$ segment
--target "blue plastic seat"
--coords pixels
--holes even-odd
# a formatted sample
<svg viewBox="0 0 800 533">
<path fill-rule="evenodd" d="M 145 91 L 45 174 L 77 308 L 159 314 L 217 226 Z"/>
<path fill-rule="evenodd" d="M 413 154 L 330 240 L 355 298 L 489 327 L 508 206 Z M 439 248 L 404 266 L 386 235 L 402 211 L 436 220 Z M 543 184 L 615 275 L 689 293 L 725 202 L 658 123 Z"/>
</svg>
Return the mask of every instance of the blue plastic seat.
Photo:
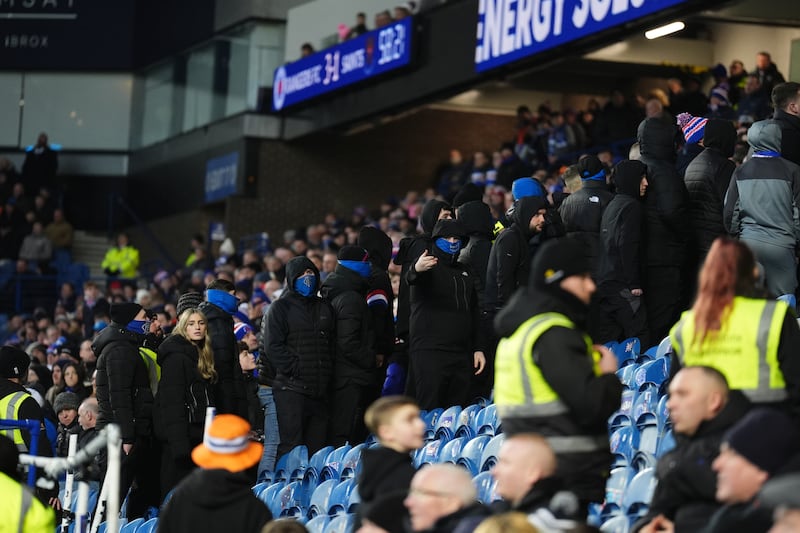
<svg viewBox="0 0 800 533">
<path fill-rule="evenodd" d="M 632 415 L 633 409 L 633 405 L 637 395 L 636 391 L 629 389 L 624 389 L 621 398 L 620 409 L 610 416 L 608 423 L 609 427 L 609 431 L 613 431 L 621 427 L 628 426 L 632 424 L 633 419 Z"/>
<path fill-rule="evenodd" d="M 286 483 L 283 481 L 276 481 L 266 488 L 262 490 L 258 496 L 259 499 L 267 505 L 270 509 L 273 501 L 278 493 L 285 487 Z"/>
<path fill-rule="evenodd" d="M 669 379 L 669 359 L 661 357 L 641 365 L 635 374 L 635 379 L 636 388 L 640 391 L 649 384 L 655 385 L 658 389 Z"/>
<path fill-rule="evenodd" d="M 341 475 L 342 466 L 344 459 L 351 448 L 350 444 L 345 444 L 331 452 L 326 459 L 326 464 L 320 473 L 319 481 L 324 481 L 328 479 L 340 479 Z"/>
<path fill-rule="evenodd" d="M 351 448 L 345 456 L 342 462 L 342 470 L 340 476 L 341 480 L 357 477 L 360 472 L 361 463 L 360 458 L 362 450 L 365 448 L 365 444 L 361 443 Z"/>
<path fill-rule="evenodd" d="M 628 365 L 617 370 L 616 374 L 625 389 L 635 389 L 635 373 L 638 369 L 640 365 L 632 364 L 633 365 Z"/>
<path fill-rule="evenodd" d="M 635 363 L 640 354 L 640 350 L 641 346 L 638 338 L 630 338 L 618 343 L 616 343 L 612 351 L 618 360 L 620 368 Z"/>
<path fill-rule="evenodd" d="M 422 448 L 418 451 L 414 459 L 414 464 L 415 468 L 419 468 L 424 465 L 437 463 L 442 444 L 440 440 L 434 440 L 429 442 Z"/>
<path fill-rule="evenodd" d="M 442 408 L 436 408 L 424 413 L 424 416 L 421 412 L 421 416 L 426 425 L 424 437 L 426 441 L 434 439 L 435 431 L 439 416 L 442 414 L 443 410 Z"/>
<path fill-rule="evenodd" d="M 454 437 L 458 425 L 458 421 L 461 410 L 461 406 L 452 406 L 445 410 L 438 419 L 436 425 L 434 433 L 434 439 L 442 440 L 446 442 L 450 440 Z"/>
<path fill-rule="evenodd" d="M 144 518 L 139 518 L 127 523 L 120 528 L 120 533 L 135 533 L 141 527 L 144 522 Z"/>
<path fill-rule="evenodd" d="M 258 497 L 261 492 L 266 489 L 271 485 L 271 482 L 267 482 L 265 481 L 256 484 L 251 489 L 256 497 Z"/>
<path fill-rule="evenodd" d="M 351 479 L 347 479 L 347 480 L 340 482 L 331 492 L 328 505 L 328 514 L 332 517 L 349 513 L 350 501 L 350 496 L 355 486 L 355 480 Z"/>
<path fill-rule="evenodd" d="M 350 493 L 348 503 L 349 503 L 348 510 L 349 513 L 355 513 L 358 509 L 361 502 L 360 494 L 358 489 L 358 485 L 354 483 L 353 488 Z"/>
<path fill-rule="evenodd" d="M 621 509 L 626 489 L 630 480 L 634 474 L 633 470 L 628 467 L 616 467 L 611 470 L 609 477 L 606 483 L 605 497 L 606 507 L 610 504 L 616 505 L 618 509 Z M 604 509 L 604 515 L 610 510 Z"/>
<path fill-rule="evenodd" d="M 308 512 L 308 517 L 312 519 L 318 516 L 323 515 L 327 516 L 330 497 L 333 490 L 339 483 L 337 480 L 331 479 L 323 482 L 315 489 L 311 497 Z"/>
<path fill-rule="evenodd" d="M 623 502 L 623 508 L 630 519 L 635 519 L 645 513 L 649 506 L 657 481 L 655 477 L 655 470 L 652 468 L 647 468 L 637 473 L 630 481 L 624 495 Z"/>
<path fill-rule="evenodd" d="M 309 501 L 309 498 L 303 489 L 302 482 L 295 481 L 289 483 L 273 497 L 271 510 L 274 517 L 289 517 L 298 518 L 306 515 Z"/>
<path fill-rule="evenodd" d="M 280 457 L 276 465 L 273 480 L 285 480 L 292 481 L 302 479 L 304 471 L 309 464 L 308 451 L 306 445 L 298 445 L 289 452 Z"/>
<path fill-rule="evenodd" d="M 155 517 L 148 520 L 141 525 L 136 531 L 138 533 L 153 533 L 157 528 L 157 522 L 159 518 Z"/>
<path fill-rule="evenodd" d="M 319 482 L 320 475 L 326 464 L 327 457 L 336 449 L 332 446 L 326 446 L 313 454 L 309 461 L 309 465 L 304 472 L 303 480 L 306 487 L 310 492 L 312 486 L 316 487 Z"/>
<path fill-rule="evenodd" d="M 308 533 L 324 533 L 325 529 L 330 521 L 330 517 L 326 514 L 322 514 L 314 517 L 309 520 L 305 525 Z"/>
<path fill-rule="evenodd" d="M 461 411 L 458 420 L 455 436 L 458 437 L 463 437 L 472 438 L 477 434 L 474 429 L 475 419 L 482 408 L 477 404 L 472 404 Z"/>
<path fill-rule="evenodd" d="M 324 533 L 350 533 L 354 531 L 355 521 L 355 514 L 342 514 L 331 519 L 326 528 Z"/>
<path fill-rule="evenodd" d="M 493 436 L 498 433 L 499 422 L 497 414 L 496 405 L 491 404 L 481 410 L 476 417 L 475 422 L 475 435 L 488 435 Z"/>
<path fill-rule="evenodd" d="M 100 523 L 97 530 L 97 533 L 106 533 L 107 529 L 107 522 L 104 521 Z"/>
<path fill-rule="evenodd" d="M 656 358 L 665 358 L 663 357 L 669 358 L 669 355 L 673 352 L 671 341 L 668 335 L 660 342 L 657 348 L 656 354 Z"/>
<path fill-rule="evenodd" d="M 663 395 L 659 400 L 656 410 L 659 426 L 661 433 L 662 433 L 671 427 L 671 421 L 669 417 L 669 411 L 667 405 L 669 399 L 669 395 Z"/>
<path fill-rule="evenodd" d="M 438 459 L 438 463 L 451 463 L 456 464 L 458 459 L 461 455 L 462 450 L 469 440 L 467 437 L 458 437 L 449 441 L 441 448 Z"/>
<path fill-rule="evenodd" d="M 610 443 L 610 450 L 614 457 L 612 465 L 612 468 L 623 466 L 630 466 L 636 449 L 638 448 L 638 428 L 634 425 L 619 428 L 611 434 Z"/>
<path fill-rule="evenodd" d="M 501 499 L 496 493 L 496 481 L 489 471 L 479 473 L 477 476 L 473 476 L 473 483 L 476 487 L 478 494 L 478 500 L 484 504 L 488 505 L 497 500 Z"/>
<path fill-rule="evenodd" d="M 467 468 L 473 477 L 479 473 L 482 464 L 481 461 L 483 450 L 492 438 L 488 435 L 478 435 L 465 444 L 461 451 L 461 456 L 457 459 L 456 464 Z"/>
<path fill-rule="evenodd" d="M 674 449 L 676 444 L 674 439 L 673 430 L 670 428 L 663 433 L 660 438 L 657 446 L 656 457 L 660 458 L 666 453 Z"/>
<path fill-rule="evenodd" d="M 630 529 L 630 524 L 627 516 L 622 515 L 618 515 L 612 517 L 601 525 L 600 530 L 603 533 L 628 533 Z"/>
<path fill-rule="evenodd" d="M 496 464 L 500 449 L 505 439 L 505 435 L 501 433 L 493 437 L 486 445 L 482 452 L 480 465 L 480 471 L 490 471 L 494 466 Z"/>
</svg>

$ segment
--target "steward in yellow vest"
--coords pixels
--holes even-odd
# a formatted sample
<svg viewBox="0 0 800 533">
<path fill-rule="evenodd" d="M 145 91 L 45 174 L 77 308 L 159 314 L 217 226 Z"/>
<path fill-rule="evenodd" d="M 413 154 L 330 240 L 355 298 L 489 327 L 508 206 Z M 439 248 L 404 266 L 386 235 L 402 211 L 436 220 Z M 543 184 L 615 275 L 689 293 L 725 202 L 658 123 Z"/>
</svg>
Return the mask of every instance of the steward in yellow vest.
<svg viewBox="0 0 800 533">
<path fill-rule="evenodd" d="M 585 506 L 590 502 L 602 500 L 610 463 L 607 419 L 620 405 L 622 386 L 615 373 L 618 366 L 615 356 L 605 347 L 594 346 L 584 331 L 589 302 L 595 286 L 589 274 L 590 268 L 579 242 L 568 238 L 544 243 L 534 258 L 528 287 L 519 289 L 495 320 L 495 329 L 502 339 L 498 346 L 495 365 L 495 402 L 505 432 L 510 435 L 523 432 L 536 432 L 545 437 L 558 457 L 558 474 Z"/>
<path fill-rule="evenodd" d="M 752 252 L 743 242 L 721 237 L 714 241 L 705 260 L 700 276 L 696 300 L 691 310 L 684 312 L 680 320 L 673 327 L 669 335 L 673 350 L 673 373 L 680 365 L 693 366 L 702 365 L 714 368 L 724 374 L 731 390 L 742 391 L 754 404 L 769 404 L 788 409 L 795 417 L 800 416 L 800 332 L 795 315 L 784 302 L 758 298 L 756 261 Z"/>
<path fill-rule="evenodd" d="M 108 250 L 101 264 L 101 267 L 107 275 L 124 278 L 134 278 L 138 276 L 138 268 L 140 259 L 138 250 L 129 244 L 128 238 L 125 233 L 120 233 L 117 237 L 117 245 Z"/>
<path fill-rule="evenodd" d="M 27 377 L 30 358 L 25 352 L 17 348 L 3 345 L 0 349 L 0 419 L 17 421 L 29 419 L 43 422 L 43 413 L 37 402 L 20 383 Z M 27 453 L 30 449 L 30 436 L 29 431 L 17 429 L 2 429 L 0 433 L 14 442 L 20 452 Z M 49 442 L 44 431 L 40 431 L 37 455 L 51 455 Z"/>
<path fill-rule="evenodd" d="M 35 533 L 55 531 L 55 515 L 53 510 L 44 505 L 30 490 L 18 481 L 16 473 L 19 452 L 8 439 L 0 436 L 0 495 L 0 531 L 5 532 Z"/>
</svg>

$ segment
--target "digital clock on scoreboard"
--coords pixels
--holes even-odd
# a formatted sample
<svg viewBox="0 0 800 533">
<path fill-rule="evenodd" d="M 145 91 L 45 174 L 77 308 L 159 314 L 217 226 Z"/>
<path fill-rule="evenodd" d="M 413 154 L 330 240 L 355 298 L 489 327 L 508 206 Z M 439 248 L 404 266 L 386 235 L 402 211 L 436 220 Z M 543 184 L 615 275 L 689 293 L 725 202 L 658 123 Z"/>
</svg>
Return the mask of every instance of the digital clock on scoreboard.
<svg viewBox="0 0 800 533">
<path fill-rule="evenodd" d="M 363 80 L 369 79 L 406 65 L 410 62 L 411 52 L 412 17 L 407 17 L 387 26 L 371 31 L 299 60 L 279 67 L 274 74 L 272 108 L 277 111 Z"/>
</svg>

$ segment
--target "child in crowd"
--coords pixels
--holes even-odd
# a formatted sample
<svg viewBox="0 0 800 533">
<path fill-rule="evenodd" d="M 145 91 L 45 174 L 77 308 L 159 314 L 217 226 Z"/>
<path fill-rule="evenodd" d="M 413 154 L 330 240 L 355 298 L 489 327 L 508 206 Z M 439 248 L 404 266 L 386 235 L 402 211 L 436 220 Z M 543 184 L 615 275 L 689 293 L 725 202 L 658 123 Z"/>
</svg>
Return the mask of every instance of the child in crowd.
<svg viewBox="0 0 800 533">
<path fill-rule="evenodd" d="M 77 419 L 78 415 L 78 409 L 80 402 L 78 395 L 72 392 L 62 392 L 56 396 L 54 404 L 54 410 L 58 418 L 57 439 L 56 449 L 58 457 L 68 457 L 69 438 L 70 434 L 79 434 L 79 428 Z"/>
<path fill-rule="evenodd" d="M 362 471 L 358 484 L 361 501 L 360 515 L 366 516 L 372 504 L 377 503 L 378 497 L 401 491 L 407 491 L 415 472 L 410 453 L 416 449 L 422 447 L 425 428 L 417 403 L 411 398 L 399 395 L 382 397 L 374 402 L 365 413 L 365 423 L 370 432 L 376 436 L 380 446 L 363 450 L 361 455 Z"/>
</svg>

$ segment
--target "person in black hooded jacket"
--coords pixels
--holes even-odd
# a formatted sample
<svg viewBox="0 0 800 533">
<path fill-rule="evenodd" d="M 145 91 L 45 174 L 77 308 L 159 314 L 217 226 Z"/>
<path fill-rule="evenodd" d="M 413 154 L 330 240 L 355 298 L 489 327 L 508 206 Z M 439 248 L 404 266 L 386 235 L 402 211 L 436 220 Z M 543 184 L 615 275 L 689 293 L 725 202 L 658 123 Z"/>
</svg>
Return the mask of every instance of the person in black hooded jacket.
<svg viewBox="0 0 800 533">
<path fill-rule="evenodd" d="M 689 303 L 676 296 L 683 294 L 682 287 L 685 282 L 686 249 L 689 235 L 688 210 L 688 195 L 685 184 L 675 169 L 675 141 L 677 133 L 677 125 L 666 124 L 663 120 L 654 117 L 643 120 L 637 129 L 641 155 L 639 160 L 647 166 L 648 193 L 645 198 L 645 263 L 646 273 L 643 289 L 651 338 L 657 341 L 667 335 L 669 330 Z"/>
<path fill-rule="evenodd" d="M 345 246 L 338 252 L 338 266 L 326 279 L 321 290 L 323 299 L 331 305 L 335 319 L 336 336 L 332 393 L 332 412 L 329 431 L 329 444 L 339 447 L 347 442 L 361 442 L 367 437 L 363 419 L 364 411 L 377 395 L 374 387 L 376 366 L 375 337 L 371 316 L 366 300 L 371 266 L 367 250 L 358 246 Z"/>
<path fill-rule="evenodd" d="M 597 281 L 598 287 L 594 300 L 597 305 L 598 312 L 592 315 L 593 321 L 590 332 L 595 341 L 602 344 L 612 341 L 619 341 L 638 336 L 643 346 L 649 346 L 646 315 L 642 299 L 643 240 L 644 208 L 643 201 L 648 185 L 646 174 L 647 168 L 642 162 L 633 160 L 620 162 L 614 169 L 613 178 L 617 188 L 617 195 L 612 199 L 604 213 L 601 223 L 601 258 Z"/>
<path fill-rule="evenodd" d="M 510 218 L 513 223 L 498 236 L 491 251 L 487 268 L 485 296 L 487 308 L 494 312 L 502 308 L 510 299 L 514 291 L 520 286 L 526 286 L 532 258 L 530 240 L 543 232 L 547 213 L 546 199 L 539 196 L 531 196 L 516 200 Z"/>
<path fill-rule="evenodd" d="M 140 355 L 139 348 L 145 341 L 145 334 L 149 329 L 146 311 L 136 303 L 121 303 L 110 306 L 111 323 L 98 336 L 91 347 L 98 356 L 96 371 L 96 393 L 99 411 L 96 427 L 98 431 L 110 424 L 117 424 L 120 429 L 123 451 L 120 475 L 121 494 L 125 494 L 135 479 L 137 489 L 132 491 L 128 505 L 128 517 L 142 517 L 148 505 L 158 505 L 160 491 L 158 478 L 159 464 L 158 454 L 152 443 L 153 399 L 147 365 Z M 100 462 L 105 468 L 106 461 L 104 454 Z"/>
<path fill-rule="evenodd" d="M 195 468 L 190 455 L 192 449 L 201 443 L 207 407 L 214 406 L 213 386 L 216 376 L 205 317 L 197 308 L 189 308 L 182 312 L 173 333 L 162 342 L 158 350 L 158 360 L 161 370 L 161 377 L 154 404 L 154 424 L 155 434 L 162 444 L 162 459 L 161 488 L 163 497 Z"/>
<path fill-rule="evenodd" d="M 263 346 L 258 362 L 262 401 L 265 394 L 274 396 L 280 438 L 278 457 L 298 445 L 305 444 L 312 454 L 326 444 L 330 397 L 329 390 L 333 369 L 335 321 L 331 307 L 318 296 L 319 273 L 315 265 L 305 255 L 291 259 L 286 266 L 287 285 L 284 293 L 271 304 L 264 319 Z M 265 412 L 265 432 L 273 430 L 270 426 L 269 412 Z M 259 468 L 274 469 L 265 464 Z"/>
<path fill-rule="evenodd" d="M 605 167 L 595 155 L 587 155 L 578 161 L 576 167 L 580 175 L 582 184 L 581 188 L 567 197 L 562 203 L 559 210 L 566 231 L 566 235 L 577 239 L 583 244 L 587 259 L 592 267 L 592 271 L 595 276 L 599 268 L 600 248 L 600 230 L 603 213 L 614 195 L 609 189 L 607 184 Z"/>
<path fill-rule="evenodd" d="M 471 376 L 481 374 L 485 367 L 484 344 L 477 288 L 471 269 L 457 261 L 464 232 L 460 222 L 452 220 L 440 220 L 436 225 L 432 234 L 434 245 L 424 252 L 408 272 L 407 280 L 411 288 L 410 357 L 415 370 L 416 398 L 422 410 L 468 404 Z"/>
</svg>

